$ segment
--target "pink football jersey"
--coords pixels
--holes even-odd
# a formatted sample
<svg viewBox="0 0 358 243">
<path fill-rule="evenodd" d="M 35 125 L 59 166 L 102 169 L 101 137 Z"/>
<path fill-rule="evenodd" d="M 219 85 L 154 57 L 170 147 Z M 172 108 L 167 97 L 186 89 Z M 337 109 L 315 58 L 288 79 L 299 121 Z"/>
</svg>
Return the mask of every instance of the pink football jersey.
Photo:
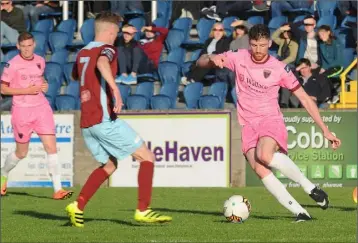
<svg viewBox="0 0 358 243">
<path fill-rule="evenodd" d="M 13 88 L 26 88 L 32 85 L 42 85 L 44 81 L 43 82 L 43 77 L 45 66 L 45 60 L 41 57 L 35 54 L 33 59 L 29 60 L 22 58 L 21 55 L 17 55 L 7 63 L 5 65 L 3 72 L 1 76 L 1 82 L 6 84 Z M 38 93 L 40 94 L 34 95 L 17 95 L 13 96 L 13 107 L 32 107 L 41 105 L 48 102 L 43 92 Z"/>
<path fill-rule="evenodd" d="M 234 72 L 236 76 L 236 93 L 238 98 L 238 102 L 237 106 L 239 123 L 243 125 L 260 121 L 260 120 L 268 117 L 272 118 L 275 117 L 282 118 L 282 114 L 278 102 L 278 92 L 281 87 L 287 88 L 293 92 L 300 87 L 300 83 L 287 65 L 278 60 L 271 55 L 265 63 L 257 63 L 252 59 L 251 52 L 245 49 L 234 52 L 231 51 L 219 54 L 225 58 L 224 66 Z"/>
</svg>

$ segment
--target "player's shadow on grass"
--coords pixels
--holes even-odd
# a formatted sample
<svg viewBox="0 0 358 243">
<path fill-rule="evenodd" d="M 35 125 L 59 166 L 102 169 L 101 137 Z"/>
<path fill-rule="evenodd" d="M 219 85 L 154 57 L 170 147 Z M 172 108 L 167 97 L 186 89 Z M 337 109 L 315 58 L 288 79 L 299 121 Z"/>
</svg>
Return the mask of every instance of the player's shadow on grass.
<svg viewBox="0 0 358 243">
<path fill-rule="evenodd" d="M 22 210 L 17 210 L 12 213 L 14 214 L 28 216 L 33 218 L 49 220 L 59 220 L 68 221 L 68 218 L 69 217 L 54 215 L 55 214 L 36 212 L 38 211 Z M 85 222 L 96 221 L 104 221 L 121 224 L 123 225 L 137 227 L 145 226 L 147 225 L 137 224 L 133 223 L 129 221 L 120 220 L 116 219 L 112 219 L 92 218 L 85 218 Z M 69 226 L 69 224 L 67 221 L 63 226 Z"/>
<path fill-rule="evenodd" d="M 13 195 L 18 196 L 23 196 L 32 197 L 44 199 L 49 199 L 53 200 L 52 199 L 51 197 L 36 195 L 27 193 L 28 192 L 7 192 L 7 194 L 5 195 L 9 196 Z"/>
<path fill-rule="evenodd" d="M 355 207 L 351 207 L 335 206 L 329 206 L 328 210 L 329 209 L 336 209 L 340 211 L 344 211 L 348 212 L 351 211 L 355 211 L 358 209 Z M 302 205 L 302 207 L 309 208 L 320 208 L 320 206 L 316 205 Z"/>
<path fill-rule="evenodd" d="M 166 212 L 182 213 L 191 214 L 205 215 L 216 216 L 222 216 L 224 215 L 220 212 L 216 211 L 206 211 L 194 210 L 178 209 L 160 208 L 155 208 L 156 210 Z M 292 219 L 292 216 L 269 216 L 257 215 L 253 214 L 249 217 L 252 218 L 264 220 L 277 220 L 285 218 Z"/>
</svg>

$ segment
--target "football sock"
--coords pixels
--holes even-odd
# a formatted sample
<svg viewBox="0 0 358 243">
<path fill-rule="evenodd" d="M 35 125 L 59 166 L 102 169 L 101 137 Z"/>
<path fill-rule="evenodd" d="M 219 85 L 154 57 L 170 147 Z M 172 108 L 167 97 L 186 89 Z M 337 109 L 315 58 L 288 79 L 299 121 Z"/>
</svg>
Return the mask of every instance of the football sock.
<svg viewBox="0 0 358 243">
<path fill-rule="evenodd" d="M 302 207 L 290 194 L 285 187 L 273 174 L 274 173 L 270 173 L 270 174 L 262 179 L 262 181 L 267 190 L 287 209 L 294 214 L 297 215 L 300 213 L 305 212 L 306 214 L 306 210 L 302 208 Z"/>
<path fill-rule="evenodd" d="M 54 192 L 56 192 L 62 189 L 61 180 L 61 167 L 58 161 L 58 156 L 55 152 L 55 154 L 48 154 L 47 157 L 48 167 L 48 171 L 53 183 Z"/>
<path fill-rule="evenodd" d="M 279 153 L 275 152 L 272 160 L 269 166 L 278 170 L 284 175 L 291 180 L 301 185 L 306 193 L 310 194 L 313 188 L 314 190 L 315 186 L 315 185 L 308 180 L 302 173 L 295 163 L 286 155 L 282 153 Z"/>
<path fill-rule="evenodd" d="M 152 185 L 154 170 L 154 163 L 149 161 L 144 161 L 140 163 L 140 165 L 138 173 L 138 203 L 137 208 L 141 211 L 146 211 L 149 206 L 151 201 L 152 189 Z"/>
<path fill-rule="evenodd" d="M 8 177 L 9 172 L 17 165 L 20 160 L 16 155 L 15 152 L 11 152 L 13 153 L 8 154 L 8 156 L 6 157 L 4 166 L 1 169 L 1 175 L 7 177 Z"/>
<path fill-rule="evenodd" d="M 101 167 L 93 171 L 87 180 L 80 193 L 76 201 L 78 202 L 78 208 L 82 211 L 83 211 L 87 203 L 92 197 L 105 180 L 109 177 L 109 174 Z"/>
</svg>

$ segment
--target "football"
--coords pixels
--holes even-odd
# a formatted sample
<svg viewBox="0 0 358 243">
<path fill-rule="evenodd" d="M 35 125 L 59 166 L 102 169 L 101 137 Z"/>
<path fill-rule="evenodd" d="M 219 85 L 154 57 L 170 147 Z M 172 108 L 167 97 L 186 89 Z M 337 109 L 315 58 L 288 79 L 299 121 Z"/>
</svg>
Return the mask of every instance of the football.
<svg viewBox="0 0 358 243">
<path fill-rule="evenodd" d="M 234 195 L 227 199 L 224 204 L 223 213 L 225 217 L 229 222 L 238 223 L 242 223 L 246 220 L 248 219 L 251 209 L 251 205 L 248 199 L 243 196 L 239 195 Z"/>
</svg>

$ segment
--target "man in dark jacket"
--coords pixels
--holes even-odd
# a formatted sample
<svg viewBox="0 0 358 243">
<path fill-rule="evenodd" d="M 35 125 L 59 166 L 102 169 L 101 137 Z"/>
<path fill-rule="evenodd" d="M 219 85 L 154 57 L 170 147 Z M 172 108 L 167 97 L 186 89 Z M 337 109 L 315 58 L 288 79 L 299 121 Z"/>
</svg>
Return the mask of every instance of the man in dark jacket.
<svg viewBox="0 0 358 243">
<path fill-rule="evenodd" d="M 15 44 L 17 43 L 17 39 L 20 33 L 21 33 L 27 30 L 26 29 L 24 17 L 22 10 L 18 8 L 14 7 L 12 1 L 1 1 L 1 44 L 5 44 L 10 43 Z"/>
</svg>

